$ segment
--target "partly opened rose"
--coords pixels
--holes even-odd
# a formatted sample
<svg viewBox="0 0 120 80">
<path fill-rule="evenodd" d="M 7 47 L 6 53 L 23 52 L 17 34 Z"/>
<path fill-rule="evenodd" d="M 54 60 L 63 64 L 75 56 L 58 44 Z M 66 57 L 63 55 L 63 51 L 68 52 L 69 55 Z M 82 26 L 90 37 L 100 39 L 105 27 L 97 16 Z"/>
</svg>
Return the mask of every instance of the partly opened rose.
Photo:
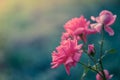
<svg viewBox="0 0 120 80">
<path fill-rule="evenodd" d="M 110 11 L 104 10 L 99 14 L 99 16 L 95 18 L 96 17 L 92 16 L 91 17 L 92 20 L 97 22 L 98 23 L 91 24 L 91 28 L 95 29 L 97 32 L 101 32 L 103 25 L 105 30 L 105 31 L 109 33 L 110 36 L 114 35 L 114 33 L 113 29 L 109 26 L 113 24 L 116 18 L 116 15 L 113 15 Z"/>
</svg>

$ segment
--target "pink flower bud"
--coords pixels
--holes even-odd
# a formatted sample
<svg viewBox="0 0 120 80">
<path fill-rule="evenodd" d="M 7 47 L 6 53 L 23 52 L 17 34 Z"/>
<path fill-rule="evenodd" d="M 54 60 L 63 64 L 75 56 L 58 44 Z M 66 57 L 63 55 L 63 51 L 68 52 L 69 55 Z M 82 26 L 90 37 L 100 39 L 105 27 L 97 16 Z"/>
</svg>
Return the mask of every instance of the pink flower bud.
<svg viewBox="0 0 120 80">
<path fill-rule="evenodd" d="M 94 44 L 90 44 L 89 46 L 88 44 L 88 54 L 94 56 L 95 52 Z"/>
</svg>

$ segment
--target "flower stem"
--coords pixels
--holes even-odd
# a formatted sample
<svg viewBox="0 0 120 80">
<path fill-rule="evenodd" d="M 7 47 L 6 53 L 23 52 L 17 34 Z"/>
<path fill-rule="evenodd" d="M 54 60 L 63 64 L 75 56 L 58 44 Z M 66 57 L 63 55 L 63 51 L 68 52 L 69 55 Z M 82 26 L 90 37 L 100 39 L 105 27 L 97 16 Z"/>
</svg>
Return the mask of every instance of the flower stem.
<svg viewBox="0 0 120 80">
<path fill-rule="evenodd" d="M 99 72 L 99 71 L 93 68 L 92 67 L 85 64 L 81 62 L 77 62 L 80 64 L 89 69 L 94 71 L 100 75 L 102 77 L 103 77 Z"/>
<path fill-rule="evenodd" d="M 95 58 L 90 56 L 87 52 L 87 51 L 84 50 L 84 51 L 88 56 L 90 59 L 94 64 L 97 69 L 97 64 L 96 66 L 97 62 Z"/>
<path fill-rule="evenodd" d="M 101 61 L 106 55 L 105 53 L 103 56 L 102 54 Z M 100 62 L 100 59 L 99 59 L 95 62 Z M 96 63 L 96 65 L 99 65 L 99 63 Z M 95 66 L 95 65 L 94 64 L 94 66 Z"/>
<path fill-rule="evenodd" d="M 86 44 L 84 42 L 83 52 L 86 53 L 89 58 L 94 64 L 96 69 L 97 69 L 97 61 L 94 57 L 90 56 L 86 50 L 85 49 Z"/>
<path fill-rule="evenodd" d="M 102 61 L 103 50 L 104 38 L 104 27 L 102 27 L 101 35 L 102 35 L 100 47 L 100 58 L 99 63 L 101 68 L 102 76 L 103 74 L 103 79 L 106 80 L 105 74 L 103 70 L 104 70 L 103 64 Z"/>
</svg>

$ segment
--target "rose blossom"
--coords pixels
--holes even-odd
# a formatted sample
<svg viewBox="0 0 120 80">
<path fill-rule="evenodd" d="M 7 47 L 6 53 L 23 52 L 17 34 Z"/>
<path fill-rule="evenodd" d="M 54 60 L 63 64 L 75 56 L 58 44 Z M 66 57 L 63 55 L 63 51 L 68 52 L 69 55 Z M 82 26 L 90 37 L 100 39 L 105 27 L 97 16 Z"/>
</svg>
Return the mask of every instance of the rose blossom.
<svg viewBox="0 0 120 80">
<path fill-rule="evenodd" d="M 81 51 L 82 45 L 83 44 L 78 45 L 77 40 L 73 39 L 75 40 L 67 39 L 69 40 L 65 40 L 61 42 L 60 47 L 59 45 L 56 49 L 56 51 L 53 51 L 52 56 L 52 64 L 51 62 L 52 68 L 55 68 L 61 65 L 62 64 L 64 64 L 67 74 L 70 74 L 70 69 L 71 67 L 76 65 L 76 64 L 79 60 L 82 54 L 82 49 Z"/>
<path fill-rule="evenodd" d="M 101 32 L 102 28 L 103 25 L 105 30 L 105 31 L 109 33 L 110 36 L 114 35 L 114 33 L 113 29 L 109 26 L 113 24 L 116 18 L 116 15 L 113 15 L 110 11 L 104 10 L 99 14 L 99 16 L 95 18 L 96 17 L 92 16 L 91 17 L 92 20 L 97 22 L 98 23 L 91 24 L 91 28 L 95 29 L 97 32 Z"/>
<path fill-rule="evenodd" d="M 85 43 L 86 41 L 86 37 L 88 34 L 92 34 L 95 33 L 95 30 L 90 29 L 89 27 L 90 21 L 87 21 L 85 17 L 84 19 L 84 16 L 82 16 L 78 18 L 74 18 L 68 21 L 64 26 L 65 29 L 67 33 L 78 40 L 79 40 L 79 39 L 84 41 Z"/>
<path fill-rule="evenodd" d="M 111 79 L 113 75 L 110 75 L 108 71 L 106 70 L 104 70 L 105 75 L 106 79 L 106 80 L 110 80 Z M 103 79 L 98 73 L 96 76 L 96 80 L 103 80 Z M 100 74 L 102 73 L 101 71 Z"/>
</svg>

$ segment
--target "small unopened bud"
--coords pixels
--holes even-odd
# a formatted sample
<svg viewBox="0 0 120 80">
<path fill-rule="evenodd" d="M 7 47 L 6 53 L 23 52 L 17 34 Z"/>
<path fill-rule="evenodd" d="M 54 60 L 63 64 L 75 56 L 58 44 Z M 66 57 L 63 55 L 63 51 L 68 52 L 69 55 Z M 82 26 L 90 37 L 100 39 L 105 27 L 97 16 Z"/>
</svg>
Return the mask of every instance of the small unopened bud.
<svg viewBox="0 0 120 80">
<path fill-rule="evenodd" d="M 88 44 L 88 54 L 94 56 L 95 52 L 94 44 L 90 44 L 89 46 Z"/>
</svg>

